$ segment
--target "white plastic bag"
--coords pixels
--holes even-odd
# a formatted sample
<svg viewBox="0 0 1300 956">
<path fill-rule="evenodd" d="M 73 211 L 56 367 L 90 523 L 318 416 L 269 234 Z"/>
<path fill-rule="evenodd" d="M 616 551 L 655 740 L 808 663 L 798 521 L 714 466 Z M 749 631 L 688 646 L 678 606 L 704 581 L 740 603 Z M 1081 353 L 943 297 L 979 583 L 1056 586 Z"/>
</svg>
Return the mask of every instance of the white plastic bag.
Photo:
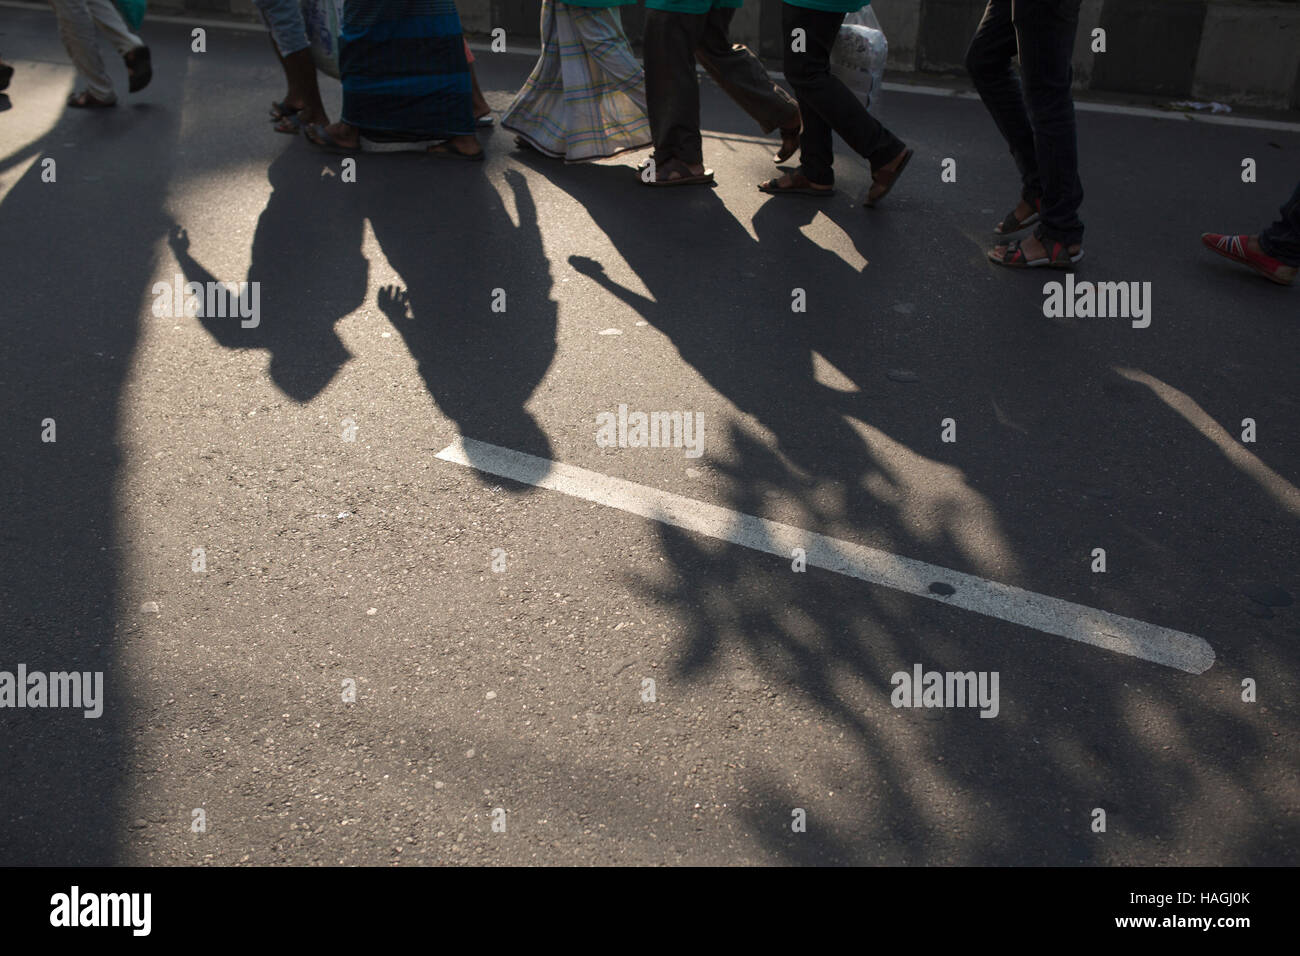
<svg viewBox="0 0 1300 956">
<path fill-rule="evenodd" d="M 887 40 L 870 5 L 847 15 L 833 45 L 830 58 L 831 72 L 853 91 L 868 109 L 878 108 L 879 104 L 888 49 Z"/>
<path fill-rule="evenodd" d="M 340 77 L 338 61 L 338 40 L 343 18 L 343 0 L 301 0 L 301 8 L 313 58 L 318 70 L 336 79 Z"/>
</svg>

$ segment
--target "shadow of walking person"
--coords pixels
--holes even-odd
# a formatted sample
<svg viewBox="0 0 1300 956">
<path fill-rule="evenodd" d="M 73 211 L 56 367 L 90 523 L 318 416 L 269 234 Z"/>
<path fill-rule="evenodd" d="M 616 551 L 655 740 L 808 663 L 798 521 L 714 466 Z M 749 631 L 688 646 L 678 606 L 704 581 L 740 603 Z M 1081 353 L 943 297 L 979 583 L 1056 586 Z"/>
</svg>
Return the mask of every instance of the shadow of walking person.
<svg viewBox="0 0 1300 956">
<path fill-rule="evenodd" d="M 240 292 L 219 282 L 191 253 L 187 231 L 176 225 L 167 238 L 187 281 L 202 284 L 205 293 L 197 317 L 217 342 L 230 349 L 266 349 L 269 354 L 268 372 L 277 386 L 295 402 L 306 403 L 321 393 L 351 356 L 334 330 L 335 323 L 355 310 L 364 300 L 368 284 L 368 262 L 360 252 L 364 220 L 355 186 L 340 183 L 330 170 L 322 170 L 319 158 L 303 150 L 289 149 L 270 165 L 267 175 L 273 190 L 255 228 L 246 288 Z"/>
<path fill-rule="evenodd" d="M 6 505 L 0 523 L 0 768 L 0 866 L 106 866 L 125 862 L 137 847 L 128 826 L 133 790 L 140 780 L 137 758 L 141 675 L 124 645 L 142 629 L 141 616 L 132 610 L 131 516 L 121 497 L 131 446 L 125 407 L 144 326 L 140 306 L 153 265 L 154 243 L 167 223 L 161 207 L 175 169 L 182 84 L 172 75 L 157 96 L 161 105 L 151 111 L 121 110 L 92 127 L 79 115 L 62 115 L 39 137 L 24 143 L 24 126 L 10 127 L 0 155 L 0 218 L 8 224 L 0 288 L 6 333 L 0 345 L 0 404 L 11 432 L 0 448 L 0 492 Z"/>
<path fill-rule="evenodd" d="M 782 453 L 809 475 L 854 480 L 868 460 L 865 446 L 834 407 L 835 394 L 817 381 L 806 315 L 792 311 L 792 292 L 797 286 L 811 288 L 806 267 L 792 273 L 786 256 L 758 244 L 712 190 L 697 190 L 689 197 L 639 187 L 625 166 L 558 167 L 521 155 L 582 205 L 650 293 L 644 296 L 613 280 L 601 263 L 587 256 L 571 256 L 570 266 L 595 281 L 670 338 L 685 361 L 698 371 L 718 392 L 775 434 Z"/>
<path fill-rule="evenodd" d="M 526 405 L 549 368 L 556 351 L 557 306 L 551 297 L 552 279 L 537 220 L 536 207 L 523 176 L 511 169 L 504 173 L 519 224 L 514 225 L 501 195 L 487 179 L 465 168 L 431 171 L 425 163 L 392 163 L 381 182 L 371 176 L 363 192 L 363 207 L 385 255 L 406 286 L 381 288 L 377 302 L 403 338 L 438 408 L 454 420 L 462 436 L 550 459 L 550 442 Z"/>
</svg>

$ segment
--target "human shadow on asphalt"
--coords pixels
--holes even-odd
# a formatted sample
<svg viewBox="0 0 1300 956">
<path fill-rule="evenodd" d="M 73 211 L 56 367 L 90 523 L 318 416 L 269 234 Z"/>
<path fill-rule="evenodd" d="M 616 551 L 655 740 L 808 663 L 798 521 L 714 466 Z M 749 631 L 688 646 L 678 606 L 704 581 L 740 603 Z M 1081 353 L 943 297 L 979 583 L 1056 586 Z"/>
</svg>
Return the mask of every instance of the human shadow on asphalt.
<svg viewBox="0 0 1300 956">
<path fill-rule="evenodd" d="M 272 191 L 256 225 L 246 282 L 258 284 L 260 313 L 256 318 L 242 318 L 240 296 L 219 287 L 220 302 L 203 302 L 197 317 L 216 342 L 228 349 L 259 349 L 268 352 L 268 374 L 281 391 L 296 402 L 305 403 L 319 395 L 350 357 L 333 326 L 363 303 L 368 288 L 368 263 L 361 252 L 364 218 L 356 188 L 322 172 L 320 158 L 301 148 L 284 150 L 267 169 Z M 187 282 L 220 283 L 192 252 L 187 231 L 177 224 L 168 232 L 168 242 Z M 243 302 L 245 314 L 250 304 L 248 295 Z"/>
<path fill-rule="evenodd" d="M 351 357 L 333 327 L 366 300 L 369 266 L 360 249 L 367 219 L 385 255 L 405 284 L 378 289 L 375 302 L 403 338 L 437 407 L 455 421 L 462 436 L 550 458 L 550 442 L 524 406 L 549 366 L 555 351 L 556 304 L 550 297 L 551 280 L 532 200 L 522 176 L 506 172 L 519 225 L 515 227 L 500 195 L 477 167 L 456 166 L 419 156 L 361 156 L 357 183 L 341 183 L 340 171 L 301 144 L 292 144 L 272 164 L 268 173 L 273 189 L 256 227 L 247 282 L 259 282 L 262 316 L 256 327 L 245 327 L 239 296 L 232 286 L 212 315 L 197 316 L 216 341 L 227 348 L 266 350 L 270 378 L 291 399 L 305 403 L 318 396 Z M 190 250 L 186 230 L 176 226 L 168 239 L 186 280 L 206 284 L 219 281 Z"/>
<path fill-rule="evenodd" d="M 47 134 L 0 158 L 0 172 L 30 157 L 38 157 L 0 203 L 9 241 L 0 275 L 0 301 L 5 302 L 5 334 L 0 350 L 0 404 L 13 431 L 0 449 L 0 486 L 5 504 L 0 523 L 0 671 L 103 673 L 102 716 L 87 718 L 83 708 L 0 709 L 0 865 L 110 865 L 121 861 L 127 838 L 126 772 L 134 757 L 128 729 L 135 677 L 123 664 L 122 645 L 152 618 L 123 605 L 123 525 L 120 489 L 122 402 L 141 327 L 141 296 L 153 271 L 154 241 L 166 229 L 162 189 L 140 187 L 139 144 L 147 137 L 155 183 L 169 180 L 179 128 L 180 86 L 164 65 L 153 95 L 164 103 L 145 115 L 138 111 L 66 111 Z M 55 159 L 58 179 L 46 183 L 42 159 Z"/>
<path fill-rule="evenodd" d="M 643 295 L 612 279 L 598 260 L 576 255 L 569 263 L 665 333 L 710 386 L 773 433 L 775 450 L 733 427 L 728 461 L 709 464 L 725 481 L 721 504 L 743 514 L 765 515 L 771 499 L 794 501 L 807 528 L 1193 633 L 1225 618 L 1207 606 L 1185 607 L 1203 585 L 1170 560 L 1181 550 L 1196 552 L 1201 529 L 1184 521 L 1154 520 L 1143 487 L 1160 485 L 1160 508 L 1200 515 L 1212 490 L 1232 488 L 1249 510 L 1273 513 L 1277 505 L 1113 367 L 1121 356 L 1162 371 L 1170 355 L 1121 339 L 1122 346 L 1005 306 L 1011 294 L 1041 303 L 1037 281 L 980 271 L 980 254 L 953 225 L 933 220 L 920 232 L 886 206 L 869 213 L 839 200 L 817 205 L 773 198 L 754 217 L 755 242 L 711 190 L 652 190 L 640 186 L 628 166 L 566 167 L 519 155 L 582 205 L 649 293 Z M 774 855 L 796 862 L 1044 864 L 1167 860 L 1168 846 L 1208 863 L 1221 847 L 1190 832 L 1213 818 L 1232 834 L 1231 861 L 1278 863 L 1293 857 L 1273 828 L 1287 816 L 1278 781 L 1266 769 L 1275 742 L 1241 699 L 1236 670 L 1194 677 L 818 571 L 792 574 L 789 562 L 706 541 L 663 524 L 657 530 L 676 577 L 672 587 L 638 580 L 649 602 L 674 609 L 684 631 L 673 662 L 683 680 L 711 681 L 739 662 L 757 667 L 773 687 L 815 707 L 856 740 L 856 765 L 837 772 L 857 801 L 851 810 L 756 773 L 746 811 L 752 832 Z M 970 712 L 890 708 L 891 676 L 919 662 L 929 671 L 1000 671 L 1005 702 L 997 720 Z M 1186 488 L 1149 473 L 1117 435 L 1138 427 L 1168 442 L 1208 477 Z M 860 272 L 799 232 L 820 211 L 847 232 L 869 265 Z M 1209 634 L 1251 674 L 1279 667 L 1278 650 L 1221 643 L 1219 637 L 1249 633 L 1249 617 Z M 834 838 L 791 833 L 789 808 L 810 805 Z M 814 374 L 813 351 L 845 375 L 856 389 L 829 389 Z M 1102 577 L 1089 571 L 1090 550 L 1101 542 L 1122 558 Z M 1090 827 L 1100 806 L 1125 845 L 1118 849 Z M 970 262 L 927 258 L 927 250 L 964 247 Z M 1211 362 L 1218 357 L 1188 347 L 1174 361 Z M 957 421 L 958 443 L 940 441 L 942 418 Z M 808 292 L 808 313 L 790 311 L 795 286 Z M 925 208 L 927 200 L 890 196 L 889 205 Z M 900 365 L 916 374 L 909 384 L 883 374 Z"/>
<path fill-rule="evenodd" d="M 551 269 L 543 247 L 535 206 L 524 177 L 511 169 L 504 174 L 519 225 L 514 224 L 501 193 L 483 174 L 481 165 L 415 158 L 390 163 L 359 178 L 361 206 L 386 257 L 406 285 L 380 289 L 376 302 L 402 337 L 439 409 L 454 420 L 461 436 L 550 459 L 551 443 L 525 405 L 551 365 L 556 349 L 557 304 L 552 297 Z M 514 492 L 529 486 L 508 484 Z"/>
</svg>

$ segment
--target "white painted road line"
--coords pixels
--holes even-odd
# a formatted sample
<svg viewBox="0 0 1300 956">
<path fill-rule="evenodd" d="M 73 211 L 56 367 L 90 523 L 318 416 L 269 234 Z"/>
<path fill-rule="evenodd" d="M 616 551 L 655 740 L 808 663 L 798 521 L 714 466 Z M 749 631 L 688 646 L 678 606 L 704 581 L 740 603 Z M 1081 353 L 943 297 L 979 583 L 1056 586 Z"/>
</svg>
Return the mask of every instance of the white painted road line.
<svg viewBox="0 0 1300 956">
<path fill-rule="evenodd" d="M 886 552 L 745 514 L 639 484 L 470 439 L 458 439 L 435 457 L 525 484 L 554 491 L 788 559 L 796 547 L 806 550 L 807 564 L 1012 623 L 1195 674 L 1205 672 L 1216 660 L 1212 647 L 1202 638 Z M 933 584 L 949 585 L 953 593 L 944 595 L 930 590 Z"/>
</svg>

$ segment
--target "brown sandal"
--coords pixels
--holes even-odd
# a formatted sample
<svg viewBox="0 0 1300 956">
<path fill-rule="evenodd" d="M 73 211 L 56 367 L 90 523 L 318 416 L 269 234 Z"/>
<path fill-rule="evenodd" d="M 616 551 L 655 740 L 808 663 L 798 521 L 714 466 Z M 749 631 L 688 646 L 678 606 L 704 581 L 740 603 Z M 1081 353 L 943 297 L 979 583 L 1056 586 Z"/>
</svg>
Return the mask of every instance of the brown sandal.
<svg viewBox="0 0 1300 956">
<path fill-rule="evenodd" d="M 656 169 L 655 178 L 650 180 L 642 180 L 646 186 L 661 187 L 695 185 L 714 185 L 714 175 L 712 170 L 707 168 L 700 174 L 691 173 L 688 165 L 681 160 L 673 158 Z"/>
<path fill-rule="evenodd" d="M 905 147 L 902 153 L 879 171 L 873 170 L 872 184 L 864 199 L 864 206 L 873 207 L 887 195 L 910 161 L 913 155 L 913 150 Z M 891 165 L 895 167 L 891 170 L 887 167 Z"/>
<path fill-rule="evenodd" d="M 812 183 L 803 173 L 791 173 L 787 175 L 791 185 L 784 187 L 779 185 L 781 179 L 786 177 L 777 177 L 759 184 L 758 189 L 763 192 L 774 195 L 794 195 L 811 196 L 820 198 L 832 196 L 835 191 L 833 187 L 825 188 L 816 188 Z"/>
</svg>

